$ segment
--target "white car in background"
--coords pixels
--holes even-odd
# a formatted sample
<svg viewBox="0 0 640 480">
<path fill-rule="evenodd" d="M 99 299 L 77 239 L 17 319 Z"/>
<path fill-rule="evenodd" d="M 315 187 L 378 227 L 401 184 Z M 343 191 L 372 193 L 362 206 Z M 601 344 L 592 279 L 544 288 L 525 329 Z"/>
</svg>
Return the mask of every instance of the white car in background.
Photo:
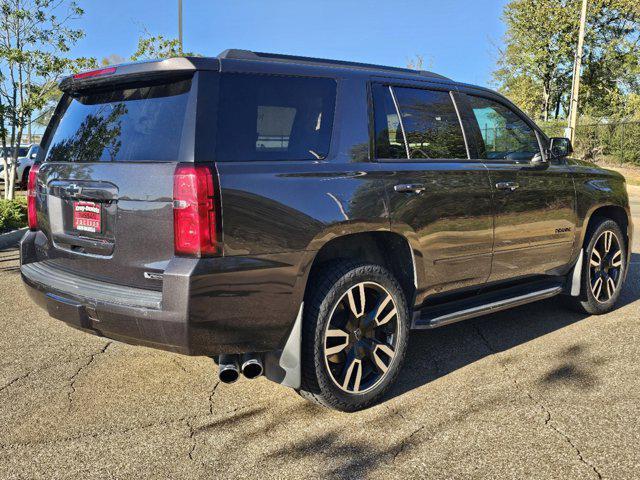
<svg viewBox="0 0 640 480">
<path fill-rule="evenodd" d="M 25 145 L 21 145 L 18 152 L 19 156 L 17 162 L 16 177 L 18 181 L 17 185 L 19 186 L 26 187 L 30 168 L 33 164 L 37 156 L 39 149 L 39 145 L 35 144 L 29 144 Z M 0 148 L 2 151 L 1 157 L 7 158 L 9 159 L 7 168 L 9 168 L 10 170 L 11 162 L 10 158 L 12 153 L 10 147 L 7 147 L 5 151 Z M 0 181 L 4 181 L 4 172 L 3 174 L 4 164 L 0 161 Z"/>
</svg>

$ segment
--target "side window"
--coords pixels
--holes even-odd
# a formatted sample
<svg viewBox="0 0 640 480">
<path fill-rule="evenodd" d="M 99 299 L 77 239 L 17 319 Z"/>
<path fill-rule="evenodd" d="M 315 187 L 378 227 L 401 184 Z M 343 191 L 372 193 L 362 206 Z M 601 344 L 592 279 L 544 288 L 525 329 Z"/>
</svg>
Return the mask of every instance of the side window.
<svg viewBox="0 0 640 480">
<path fill-rule="evenodd" d="M 217 141 L 217 160 L 224 161 L 288 160 L 313 160 L 325 158 L 329 152 L 336 97 L 336 81 L 332 79 L 292 77 L 229 73 L 221 75 Z"/>
<path fill-rule="evenodd" d="M 410 88 L 393 88 L 396 96 L 407 141 L 410 158 L 415 159 L 467 159 L 467 154 L 463 133 L 455 107 L 449 93 L 441 91 L 434 91 Z"/>
<path fill-rule="evenodd" d="M 404 140 L 402 129 L 398 115 L 392 98 L 390 88 L 386 86 L 378 84 L 374 84 L 372 88 L 373 98 L 375 133 L 375 157 L 383 159 L 406 159 L 407 155 Z"/>
<path fill-rule="evenodd" d="M 479 145 L 480 158 L 487 159 L 524 160 L 529 161 L 540 152 L 537 136 L 534 130 L 518 115 L 510 109 L 499 103 L 485 98 L 468 95 L 468 98 L 482 137 L 483 145 Z"/>
</svg>

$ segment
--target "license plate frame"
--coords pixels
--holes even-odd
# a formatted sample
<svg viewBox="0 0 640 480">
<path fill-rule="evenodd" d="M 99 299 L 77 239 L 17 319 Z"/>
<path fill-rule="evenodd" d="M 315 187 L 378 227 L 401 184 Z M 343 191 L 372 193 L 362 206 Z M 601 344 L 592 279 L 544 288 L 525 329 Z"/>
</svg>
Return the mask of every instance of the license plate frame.
<svg viewBox="0 0 640 480">
<path fill-rule="evenodd" d="M 81 201 L 72 201 L 72 214 L 73 228 L 76 232 L 98 234 L 102 233 L 102 216 L 103 210 L 101 204 L 96 202 L 81 200 Z"/>
</svg>

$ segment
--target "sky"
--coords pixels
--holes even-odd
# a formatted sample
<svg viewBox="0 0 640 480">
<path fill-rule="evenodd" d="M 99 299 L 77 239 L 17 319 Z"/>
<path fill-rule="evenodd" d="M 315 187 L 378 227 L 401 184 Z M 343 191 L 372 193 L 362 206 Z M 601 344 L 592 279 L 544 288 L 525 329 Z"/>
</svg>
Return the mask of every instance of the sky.
<svg viewBox="0 0 640 480">
<path fill-rule="evenodd" d="M 328 0 L 321 1 L 298 0 L 183 0 L 184 49 L 211 57 L 229 48 L 337 59 L 404 67 L 418 54 L 425 58 L 425 68 L 461 81 L 488 86 L 490 82 L 504 30 L 500 16 L 506 0 Z M 127 58 L 135 51 L 138 39 L 145 31 L 177 39 L 177 0 L 78 0 L 86 15 L 73 26 L 86 30 L 86 36 L 72 50 L 71 55 L 95 57 L 99 60 L 113 54 Z"/>
</svg>

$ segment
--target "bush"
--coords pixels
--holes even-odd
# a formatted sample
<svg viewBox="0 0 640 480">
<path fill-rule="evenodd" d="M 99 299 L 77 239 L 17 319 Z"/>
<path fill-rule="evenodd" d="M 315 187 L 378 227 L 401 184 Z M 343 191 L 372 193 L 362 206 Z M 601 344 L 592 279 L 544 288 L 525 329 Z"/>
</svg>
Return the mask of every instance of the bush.
<svg viewBox="0 0 640 480">
<path fill-rule="evenodd" d="M 27 203 L 25 197 L 19 197 L 14 200 L 0 200 L 0 233 L 28 226 L 27 225 Z"/>
</svg>

